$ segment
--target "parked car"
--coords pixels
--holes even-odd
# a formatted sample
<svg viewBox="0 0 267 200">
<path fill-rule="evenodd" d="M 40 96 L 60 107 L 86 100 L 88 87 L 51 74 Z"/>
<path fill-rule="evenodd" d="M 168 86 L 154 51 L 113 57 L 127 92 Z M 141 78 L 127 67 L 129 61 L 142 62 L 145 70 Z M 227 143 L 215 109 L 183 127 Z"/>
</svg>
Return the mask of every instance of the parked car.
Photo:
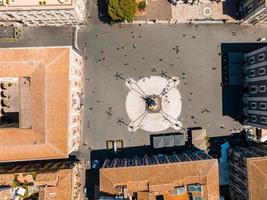
<svg viewBox="0 0 267 200">
<path fill-rule="evenodd" d="M 257 41 L 261 42 L 266 41 L 266 38 L 264 37 L 262 38 L 258 38 Z"/>
<path fill-rule="evenodd" d="M 98 169 L 99 167 L 99 161 L 98 160 L 94 160 L 92 164 L 92 169 Z"/>
</svg>

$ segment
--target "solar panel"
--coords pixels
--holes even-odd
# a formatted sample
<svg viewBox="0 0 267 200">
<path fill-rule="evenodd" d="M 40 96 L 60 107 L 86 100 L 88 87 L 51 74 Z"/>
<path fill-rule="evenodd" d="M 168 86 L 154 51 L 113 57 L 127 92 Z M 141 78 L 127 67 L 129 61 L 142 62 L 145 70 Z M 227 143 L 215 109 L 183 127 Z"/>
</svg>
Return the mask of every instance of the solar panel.
<svg viewBox="0 0 267 200">
<path fill-rule="evenodd" d="M 168 161 L 165 156 L 166 155 L 159 154 L 161 155 L 157 155 L 157 158 L 160 164 L 167 163 L 168 163 Z"/>
<path fill-rule="evenodd" d="M 177 154 L 178 159 L 182 161 L 188 161 L 188 158 L 183 154 Z"/>
<path fill-rule="evenodd" d="M 192 160 L 199 160 L 199 158 L 193 153 L 191 154 L 187 154 L 188 157 Z"/>
<path fill-rule="evenodd" d="M 147 159 L 149 164 L 152 165 L 157 163 L 155 158 L 154 157 L 150 157 L 148 158 Z"/>
<path fill-rule="evenodd" d="M 128 159 L 127 162 L 127 166 L 135 166 L 135 160 L 133 159 Z"/>
<path fill-rule="evenodd" d="M 168 157 L 169 161 L 173 163 L 174 162 L 179 162 L 179 161 L 174 154 L 172 155 L 168 155 Z"/>
<path fill-rule="evenodd" d="M 146 165 L 145 159 L 143 158 L 138 158 L 137 162 L 138 160 L 138 164 L 139 166 Z"/>
<path fill-rule="evenodd" d="M 116 163 L 116 167 L 123 167 L 124 165 L 124 160 L 120 159 L 115 160 L 118 161 Z"/>
<path fill-rule="evenodd" d="M 108 168 L 112 167 L 111 162 L 110 160 L 106 160 L 104 164 L 104 168 Z"/>
</svg>

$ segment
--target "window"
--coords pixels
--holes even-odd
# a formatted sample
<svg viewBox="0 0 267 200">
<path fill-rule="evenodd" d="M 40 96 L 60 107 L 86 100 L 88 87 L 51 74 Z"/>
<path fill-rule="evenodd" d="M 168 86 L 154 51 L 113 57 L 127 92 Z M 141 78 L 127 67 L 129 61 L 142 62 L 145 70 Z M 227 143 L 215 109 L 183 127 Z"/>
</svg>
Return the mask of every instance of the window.
<svg viewBox="0 0 267 200">
<path fill-rule="evenodd" d="M 249 74 L 248 72 L 249 76 L 250 77 L 255 77 L 256 73 L 256 71 L 254 70 L 249 70 Z"/>
<path fill-rule="evenodd" d="M 257 106 L 256 102 L 251 102 L 250 105 L 251 110 L 252 109 L 256 109 L 257 107 Z"/>
<path fill-rule="evenodd" d="M 186 191 L 185 187 L 178 187 L 177 189 L 177 193 L 178 195 L 186 193 Z"/>
<path fill-rule="evenodd" d="M 262 102 L 260 104 L 260 109 L 262 110 L 266 110 L 267 106 L 267 104 Z"/>
<path fill-rule="evenodd" d="M 255 123 L 256 121 L 257 123 L 257 116 L 253 115 L 250 116 L 251 121 Z"/>
<path fill-rule="evenodd" d="M 248 58 L 248 63 L 250 64 L 254 64 L 255 62 L 255 57 L 253 56 Z"/>
<path fill-rule="evenodd" d="M 259 61 L 263 61 L 265 59 L 265 55 L 266 54 L 262 53 L 258 55 L 258 59 Z"/>
<path fill-rule="evenodd" d="M 253 93 L 251 94 L 257 93 L 257 87 L 255 85 L 251 85 L 250 88 L 250 93 Z"/>
<path fill-rule="evenodd" d="M 201 192 L 202 190 L 202 189 L 201 185 L 188 185 L 188 192 Z"/>
<path fill-rule="evenodd" d="M 259 85 L 259 91 L 263 93 L 264 92 L 266 92 L 266 86 L 265 85 L 261 85 L 260 87 Z"/>
<path fill-rule="evenodd" d="M 266 73 L 266 69 L 264 68 L 259 68 L 258 71 L 259 76 L 260 75 L 264 75 Z"/>
<path fill-rule="evenodd" d="M 248 14 L 252 12 L 253 10 L 253 4 L 251 4 L 247 6 L 246 9 L 246 13 Z"/>
<path fill-rule="evenodd" d="M 265 124 L 267 124 L 267 117 L 260 117 L 260 123 Z"/>
<path fill-rule="evenodd" d="M 257 0 L 257 4 L 261 4 L 264 0 Z"/>
</svg>

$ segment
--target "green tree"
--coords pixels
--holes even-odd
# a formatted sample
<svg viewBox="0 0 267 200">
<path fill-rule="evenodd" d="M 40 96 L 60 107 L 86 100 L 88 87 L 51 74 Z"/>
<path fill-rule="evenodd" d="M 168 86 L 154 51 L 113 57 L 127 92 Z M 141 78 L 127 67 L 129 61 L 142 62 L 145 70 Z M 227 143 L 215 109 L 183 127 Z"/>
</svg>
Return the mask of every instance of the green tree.
<svg viewBox="0 0 267 200">
<path fill-rule="evenodd" d="M 138 6 L 139 11 L 145 11 L 146 5 L 146 0 L 142 0 L 144 1 L 139 2 L 137 8 Z"/>
<path fill-rule="evenodd" d="M 136 5 L 137 7 L 135 0 L 109 0 L 108 3 L 108 13 L 111 18 L 113 22 L 119 22 L 127 20 L 128 22 L 132 22 L 134 18 L 136 10 Z"/>
</svg>

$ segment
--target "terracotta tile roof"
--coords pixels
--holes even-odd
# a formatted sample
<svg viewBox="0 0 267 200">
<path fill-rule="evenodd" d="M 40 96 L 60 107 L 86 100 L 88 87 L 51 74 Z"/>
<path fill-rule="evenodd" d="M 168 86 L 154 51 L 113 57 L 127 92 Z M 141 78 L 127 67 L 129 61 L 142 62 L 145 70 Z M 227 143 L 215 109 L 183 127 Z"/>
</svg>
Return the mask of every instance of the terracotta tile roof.
<svg viewBox="0 0 267 200">
<path fill-rule="evenodd" d="M 49 174 L 43 173 L 41 173 L 37 174 L 36 179 L 36 185 L 40 191 L 39 193 L 40 197 L 40 199 L 47 200 L 71 200 L 72 198 L 72 188 L 73 170 L 71 169 L 62 169 L 64 170 L 53 171 L 55 172 Z M 3 185 L 12 185 L 15 175 L 16 174 L 0 174 L 0 184 Z M 43 184 L 42 186 L 38 184 L 39 180 L 42 180 Z M 5 193 L 5 197 L 7 194 L 11 195 L 10 190 L 9 193 Z M 53 183 L 53 185 L 50 184 Z M 1 198 L 1 193 L 0 196 Z"/>
<path fill-rule="evenodd" d="M 249 199 L 252 200 L 265 199 L 267 196 L 267 166 L 267 156 L 264 157 L 250 158 L 249 158 L 247 162 L 248 166 L 247 170 L 248 176 L 248 183 Z"/>
<path fill-rule="evenodd" d="M 44 199 L 47 200 L 64 200 L 71 200 L 72 198 L 72 170 L 68 169 L 69 170 L 61 170 L 58 174 L 58 182 L 57 186 L 51 187 L 45 187 L 44 191 Z M 54 193 L 56 195 L 50 195 Z"/>
<path fill-rule="evenodd" d="M 218 200 L 219 198 L 218 161 L 214 159 L 209 160 L 203 160 L 182 162 L 163 164 L 126 167 L 104 168 L 100 168 L 100 191 L 105 193 L 112 194 L 117 194 L 116 187 L 126 185 L 129 192 L 147 191 L 152 192 L 162 192 L 170 190 L 175 187 L 185 185 L 198 183 L 204 186 L 205 195 L 203 195 L 204 199 L 211 200 Z"/>
<path fill-rule="evenodd" d="M 71 47 L 49 47 L 45 48 L 18 48 L 0 49 L 0 77 L 30 77 L 31 83 L 31 95 L 30 104 L 32 129 L 4 128 L 0 129 L 0 158 L 0 162 L 10 161 L 29 160 L 43 159 L 64 158 L 68 157 L 68 117 L 69 89 L 70 85 L 69 80 L 69 71 Z"/>
</svg>

